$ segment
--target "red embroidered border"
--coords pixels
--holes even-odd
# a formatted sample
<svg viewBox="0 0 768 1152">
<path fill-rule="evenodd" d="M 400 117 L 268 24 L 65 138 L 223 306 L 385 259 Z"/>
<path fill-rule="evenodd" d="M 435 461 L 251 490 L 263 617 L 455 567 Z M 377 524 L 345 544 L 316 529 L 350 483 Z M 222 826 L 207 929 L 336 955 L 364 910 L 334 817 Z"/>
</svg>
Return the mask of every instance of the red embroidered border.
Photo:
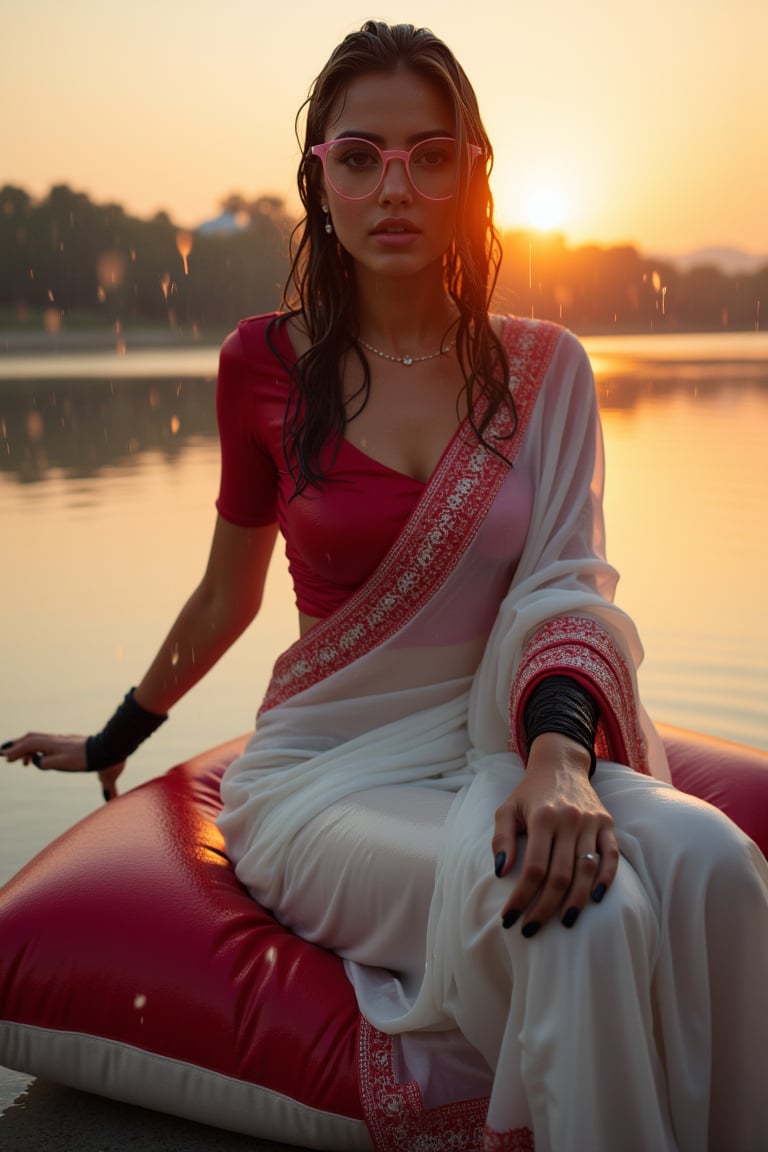
<svg viewBox="0 0 768 1152">
<path fill-rule="evenodd" d="M 524 703 L 539 678 L 557 672 L 571 672 L 589 688 L 597 693 L 603 704 L 596 743 L 598 757 L 617 760 L 645 773 L 649 773 L 647 744 L 639 722 L 630 670 L 610 633 L 595 620 L 588 617 L 576 615 L 559 617 L 548 622 L 535 633 L 527 645 L 512 689 L 510 701 L 510 732 L 521 755 L 526 753 L 523 720 Z"/>
<path fill-rule="evenodd" d="M 507 1152 L 534 1152 L 533 1132 L 527 1127 L 498 1133 L 487 1124 L 488 1097 L 460 1101 L 425 1111 L 420 1090 L 415 1081 L 398 1083 L 395 1078 L 391 1036 L 378 1031 L 361 1016 L 359 1031 L 359 1062 L 362 1102 L 366 1123 L 376 1152 Z"/>
<path fill-rule="evenodd" d="M 532 1131 L 527 1128 L 516 1129 L 503 1132 L 497 1132 L 486 1124 L 484 1127 L 482 1148 L 483 1152 L 535 1152 L 534 1140 Z"/>
<path fill-rule="evenodd" d="M 452 442 L 406 526 L 373 576 L 332 616 L 314 628 L 279 658 L 259 713 L 272 708 L 377 647 L 404 626 L 447 578 L 472 540 L 507 473 L 509 465 L 479 443 L 465 420 Z M 504 442 L 508 459 L 513 460 L 532 415 L 540 384 L 562 330 L 554 325 L 508 318 L 505 324 L 503 337 L 510 364 L 510 389 L 514 396 L 518 420 L 514 435 Z M 510 431 L 508 412 L 502 411 L 490 422 L 489 435 L 503 436 Z"/>
<path fill-rule="evenodd" d="M 417 1082 L 398 1083 L 395 1079 L 391 1037 L 375 1029 L 365 1018 L 361 1017 L 359 1032 L 359 1064 L 361 1083 L 361 1098 L 367 1126 L 377 1152 L 479 1152 L 483 1147 L 483 1129 L 488 1107 L 488 1097 L 462 1101 L 425 1111 Z"/>
</svg>

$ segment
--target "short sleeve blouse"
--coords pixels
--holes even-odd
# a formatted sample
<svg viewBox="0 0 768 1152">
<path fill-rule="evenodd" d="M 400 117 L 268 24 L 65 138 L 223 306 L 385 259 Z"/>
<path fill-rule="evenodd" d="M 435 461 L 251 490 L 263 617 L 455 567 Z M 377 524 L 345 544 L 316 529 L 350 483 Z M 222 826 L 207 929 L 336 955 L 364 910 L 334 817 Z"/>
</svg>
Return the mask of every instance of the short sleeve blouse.
<svg viewBox="0 0 768 1152">
<path fill-rule="evenodd" d="M 338 608 L 373 572 L 391 546 L 424 490 L 423 483 L 377 462 L 344 439 L 321 487 L 308 487 L 295 497 L 295 483 L 287 465 L 283 445 L 283 423 L 290 396 L 289 368 L 295 356 L 285 325 L 275 323 L 275 314 L 243 320 L 221 347 L 217 388 L 217 410 L 222 458 L 220 490 L 215 507 L 226 521 L 245 528 L 278 522 L 285 544 L 298 608 L 309 615 L 324 618 Z"/>
</svg>

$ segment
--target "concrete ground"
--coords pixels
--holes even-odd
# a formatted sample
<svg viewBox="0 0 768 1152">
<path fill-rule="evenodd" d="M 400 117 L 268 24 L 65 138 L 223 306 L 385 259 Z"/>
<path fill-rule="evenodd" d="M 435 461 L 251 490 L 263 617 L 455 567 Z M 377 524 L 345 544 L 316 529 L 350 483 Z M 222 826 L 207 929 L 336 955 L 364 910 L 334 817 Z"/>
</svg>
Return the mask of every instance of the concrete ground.
<svg viewBox="0 0 768 1152">
<path fill-rule="evenodd" d="M 239 1135 L 136 1107 L 121 1104 L 93 1095 L 0 1069 L 0 1149 L 4 1152 L 302 1152 L 294 1146 Z"/>
</svg>

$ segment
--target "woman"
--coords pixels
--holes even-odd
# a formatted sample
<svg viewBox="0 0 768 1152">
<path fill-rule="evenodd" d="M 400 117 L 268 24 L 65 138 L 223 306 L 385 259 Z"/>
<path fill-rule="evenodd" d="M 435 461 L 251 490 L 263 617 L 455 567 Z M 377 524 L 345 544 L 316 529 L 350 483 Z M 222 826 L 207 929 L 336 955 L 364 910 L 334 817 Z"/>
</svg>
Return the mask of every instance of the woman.
<svg viewBox="0 0 768 1152">
<path fill-rule="evenodd" d="M 611 602 L 617 576 L 603 557 L 601 439 L 591 372 L 578 342 L 557 327 L 487 314 L 499 253 L 487 180 L 493 156 L 469 82 L 448 49 L 426 30 L 370 22 L 336 49 L 309 97 L 299 185 L 306 212 L 292 273 L 295 306 L 281 315 L 244 321 L 222 349 L 218 396 L 223 465 L 217 520 L 207 571 L 142 681 L 101 733 L 87 740 L 31 734 L 6 746 L 4 755 L 48 768 L 97 770 L 110 797 L 124 759 L 235 640 L 257 613 L 278 524 L 285 538 L 299 609 L 300 638 L 279 658 L 249 746 L 223 778 L 221 828 L 243 884 L 287 926 L 342 955 L 361 1009 L 360 1075 L 368 1124 L 376 1149 L 753 1150 L 768 1145 L 768 1113 L 760 1070 L 768 1003 L 768 879 L 762 854 L 724 817 L 671 788 L 660 743 L 638 702 L 635 670 L 642 653 L 632 623 Z"/>
</svg>

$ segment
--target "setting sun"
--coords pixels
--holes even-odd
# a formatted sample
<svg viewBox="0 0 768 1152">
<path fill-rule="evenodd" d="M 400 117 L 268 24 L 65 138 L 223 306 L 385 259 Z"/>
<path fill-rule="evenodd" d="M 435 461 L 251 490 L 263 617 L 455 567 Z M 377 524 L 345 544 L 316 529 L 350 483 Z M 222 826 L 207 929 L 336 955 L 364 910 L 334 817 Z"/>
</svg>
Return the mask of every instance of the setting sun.
<svg viewBox="0 0 768 1152">
<path fill-rule="evenodd" d="M 567 169 L 567 160 L 558 166 L 558 170 L 544 165 L 531 166 L 529 171 L 515 170 L 514 162 L 503 154 L 491 177 L 497 219 L 502 229 L 537 231 L 544 233 L 557 232 L 570 234 L 583 231 L 583 222 L 579 218 L 581 205 L 585 198 L 580 182 Z"/>
<path fill-rule="evenodd" d="M 567 210 L 564 196 L 559 188 L 555 184 L 549 185 L 544 184 L 530 188 L 523 198 L 522 211 L 522 223 L 538 231 L 551 231 L 563 229 L 567 222 Z"/>
</svg>

